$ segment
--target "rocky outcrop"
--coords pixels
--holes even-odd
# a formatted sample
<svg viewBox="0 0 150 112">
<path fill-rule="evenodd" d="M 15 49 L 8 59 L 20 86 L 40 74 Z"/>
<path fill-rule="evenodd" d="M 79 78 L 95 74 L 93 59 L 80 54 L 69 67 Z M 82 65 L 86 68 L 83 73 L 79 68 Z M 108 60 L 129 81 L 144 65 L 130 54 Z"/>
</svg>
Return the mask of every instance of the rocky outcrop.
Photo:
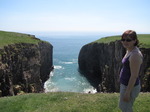
<svg viewBox="0 0 150 112">
<path fill-rule="evenodd" d="M 52 48 L 53 48 L 51 44 L 41 41 L 37 44 L 33 44 L 25 43 L 14 44 L 6 46 L 5 45 L 3 49 L 0 49 L 0 88 L 1 94 L 2 96 L 15 95 L 25 92 L 25 93 L 36 92 L 42 92 L 43 90 L 43 85 L 45 81 L 49 78 L 50 69 L 52 66 Z"/>
<path fill-rule="evenodd" d="M 99 92 L 118 92 L 119 90 L 119 73 L 122 65 L 121 60 L 125 53 L 125 49 L 122 46 L 121 42 L 119 41 L 114 41 L 116 42 L 104 43 L 91 43 L 86 45 L 81 48 L 78 59 L 79 69 L 79 70 L 90 82 L 97 90 Z M 144 56 L 144 62 L 140 73 L 142 84 L 142 91 L 150 91 L 150 71 L 150 49 L 141 48 L 141 50 Z"/>
</svg>

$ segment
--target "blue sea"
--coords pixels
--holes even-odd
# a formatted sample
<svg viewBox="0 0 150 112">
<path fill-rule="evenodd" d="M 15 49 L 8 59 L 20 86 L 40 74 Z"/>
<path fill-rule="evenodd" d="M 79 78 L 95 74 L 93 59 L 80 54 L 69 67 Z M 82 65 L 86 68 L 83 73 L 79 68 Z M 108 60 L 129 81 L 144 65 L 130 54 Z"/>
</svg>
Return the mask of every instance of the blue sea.
<svg viewBox="0 0 150 112">
<path fill-rule="evenodd" d="M 90 84 L 85 77 L 81 75 L 78 71 L 78 57 L 81 47 L 86 44 L 94 41 L 101 38 L 100 37 L 100 36 L 91 35 L 89 36 L 84 35 L 76 36 L 78 35 L 73 36 L 65 35 L 59 35 L 55 36 L 41 36 L 37 38 L 39 38 L 42 40 L 43 40 L 47 41 L 53 45 L 53 60 L 54 70 L 50 73 L 50 77 L 45 83 L 44 87 L 46 92 L 56 92 L 60 91 L 65 92 L 72 92 L 87 93 L 90 91 L 91 93 L 95 93 L 96 91 Z"/>
</svg>

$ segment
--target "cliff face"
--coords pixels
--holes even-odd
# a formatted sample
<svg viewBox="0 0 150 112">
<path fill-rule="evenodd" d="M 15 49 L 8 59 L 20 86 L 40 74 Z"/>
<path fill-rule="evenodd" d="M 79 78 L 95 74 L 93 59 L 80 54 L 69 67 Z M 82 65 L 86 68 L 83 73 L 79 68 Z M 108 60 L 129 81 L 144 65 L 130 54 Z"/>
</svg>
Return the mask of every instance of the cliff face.
<svg viewBox="0 0 150 112">
<path fill-rule="evenodd" d="M 125 53 L 125 49 L 122 46 L 120 41 L 114 41 L 116 42 L 111 42 L 107 44 L 101 43 L 94 43 L 88 44 L 82 47 L 80 51 L 78 59 L 79 69 L 82 74 L 85 75 L 92 85 L 96 88 L 98 92 L 118 92 L 119 90 L 119 73 L 122 65 L 121 61 Z M 148 71 L 150 67 L 150 49 L 147 49 L 141 48 L 141 50 L 144 56 L 144 62 L 140 73 L 142 84 L 142 91 L 150 91 L 150 84 L 148 85 L 147 85 L 150 81 L 150 74 Z"/>
<path fill-rule="evenodd" d="M 23 92 L 42 92 L 43 90 L 43 85 L 45 81 L 49 78 L 50 69 L 52 66 L 52 48 L 53 48 L 51 44 L 45 42 L 41 42 L 37 45 L 35 44 L 31 44 L 23 43 L 5 46 L 4 47 L 3 49 L 0 49 L 0 92 L 1 96 L 15 95 L 20 93 Z"/>
</svg>

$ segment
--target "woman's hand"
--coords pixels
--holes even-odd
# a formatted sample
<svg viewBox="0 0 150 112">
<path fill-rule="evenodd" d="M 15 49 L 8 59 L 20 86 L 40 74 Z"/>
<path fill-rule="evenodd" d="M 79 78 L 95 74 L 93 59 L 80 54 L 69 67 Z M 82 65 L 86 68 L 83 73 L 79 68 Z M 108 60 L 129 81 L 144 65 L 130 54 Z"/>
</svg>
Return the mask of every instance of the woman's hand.
<svg viewBox="0 0 150 112">
<path fill-rule="evenodd" d="M 128 102 L 130 101 L 130 92 L 129 94 L 128 92 L 124 94 L 123 101 Z"/>
</svg>

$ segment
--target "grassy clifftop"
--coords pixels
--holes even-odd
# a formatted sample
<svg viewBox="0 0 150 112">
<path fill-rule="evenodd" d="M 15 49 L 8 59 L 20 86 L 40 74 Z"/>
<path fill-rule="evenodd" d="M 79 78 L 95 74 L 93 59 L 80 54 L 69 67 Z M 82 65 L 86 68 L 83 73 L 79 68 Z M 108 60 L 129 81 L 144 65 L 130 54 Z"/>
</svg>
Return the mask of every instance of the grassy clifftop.
<svg viewBox="0 0 150 112">
<path fill-rule="evenodd" d="M 150 48 L 150 34 L 139 34 L 137 35 L 140 43 L 139 45 L 141 46 L 139 47 Z M 122 38 L 120 37 L 122 36 L 119 35 L 115 36 L 105 37 L 98 40 L 94 41 L 94 43 L 108 43 L 114 41 L 119 40 Z"/>
<path fill-rule="evenodd" d="M 0 98 L 0 112 L 121 112 L 118 107 L 119 94 L 117 93 L 110 93 L 90 94 L 74 93 L 64 92 L 58 92 L 54 93 L 48 93 L 34 94 L 18 95 L 20 96 L 4 97 Z M 150 98 L 149 100 L 150 94 L 148 93 L 140 93 L 140 94 L 136 101 L 135 102 L 134 107 L 134 111 L 137 112 L 149 112 L 150 108 L 149 104 L 150 100 Z"/>
<path fill-rule="evenodd" d="M 5 46 L 9 44 L 22 43 L 29 43 L 36 44 L 41 41 L 42 40 L 40 40 L 34 37 L 36 36 L 33 35 L 25 34 L 13 32 L 0 31 L 0 47 L 1 47 Z"/>
</svg>

